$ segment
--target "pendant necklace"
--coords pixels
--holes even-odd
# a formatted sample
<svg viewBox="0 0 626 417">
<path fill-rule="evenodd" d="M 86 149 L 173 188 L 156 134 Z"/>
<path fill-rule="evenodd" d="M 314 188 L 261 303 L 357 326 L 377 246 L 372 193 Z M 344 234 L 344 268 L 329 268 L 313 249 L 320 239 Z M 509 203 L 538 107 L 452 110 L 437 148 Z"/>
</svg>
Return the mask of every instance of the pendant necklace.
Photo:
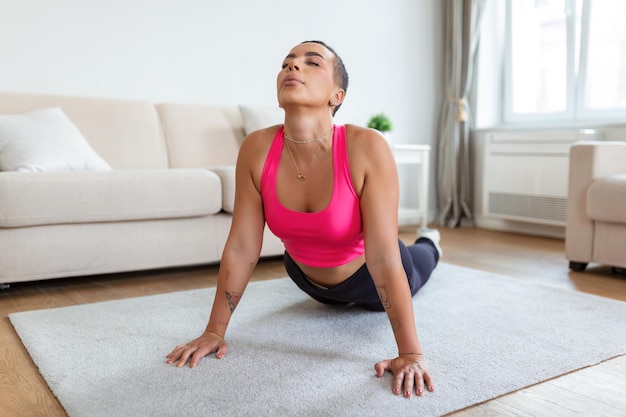
<svg viewBox="0 0 626 417">
<path fill-rule="evenodd" d="M 323 147 L 323 142 L 320 142 L 318 149 L 313 158 L 306 169 L 301 172 L 298 167 L 296 163 L 292 152 L 289 145 L 285 143 L 292 162 L 296 171 L 298 180 L 302 182 L 306 179 L 306 174 L 317 158 L 321 151 Z"/>
</svg>

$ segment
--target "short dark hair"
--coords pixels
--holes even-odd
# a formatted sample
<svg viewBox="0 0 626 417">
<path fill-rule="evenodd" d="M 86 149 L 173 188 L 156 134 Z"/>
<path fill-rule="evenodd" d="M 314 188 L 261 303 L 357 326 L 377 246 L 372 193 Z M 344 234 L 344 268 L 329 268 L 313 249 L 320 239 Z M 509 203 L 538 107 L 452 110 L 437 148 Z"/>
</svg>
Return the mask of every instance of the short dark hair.
<svg viewBox="0 0 626 417">
<path fill-rule="evenodd" d="M 318 40 L 303 41 L 302 43 L 316 43 L 322 45 L 332 53 L 334 54 L 335 58 L 334 72 L 335 80 L 338 86 L 344 90 L 344 92 L 347 92 L 349 81 L 349 77 L 343 61 L 333 48 L 328 45 L 325 42 Z M 341 103 L 335 107 L 333 111 L 333 115 L 335 114 L 341 105 Z"/>
</svg>

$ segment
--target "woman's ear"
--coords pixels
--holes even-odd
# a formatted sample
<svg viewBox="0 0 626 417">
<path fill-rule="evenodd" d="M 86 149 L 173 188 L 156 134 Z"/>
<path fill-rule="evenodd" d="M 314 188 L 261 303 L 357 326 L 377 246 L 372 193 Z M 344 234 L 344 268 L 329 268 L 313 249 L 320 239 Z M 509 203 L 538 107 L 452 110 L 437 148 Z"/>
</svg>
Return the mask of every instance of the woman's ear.
<svg viewBox="0 0 626 417">
<path fill-rule="evenodd" d="M 342 104 L 343 101 L 345 97 L 345 90 L 341 89 L 334 93 L 330 101 L 330 103 L 331 107 L 335 107 L 341 104 Z"/>
</svg>

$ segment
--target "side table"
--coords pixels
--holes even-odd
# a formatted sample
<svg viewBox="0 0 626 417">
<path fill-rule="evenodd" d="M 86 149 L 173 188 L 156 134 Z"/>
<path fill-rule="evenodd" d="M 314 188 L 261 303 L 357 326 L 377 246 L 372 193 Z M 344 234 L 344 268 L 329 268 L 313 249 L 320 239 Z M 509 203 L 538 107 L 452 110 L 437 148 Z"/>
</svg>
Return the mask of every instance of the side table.
<svg viewBox="0 0 626 417">
<path fill-rule="evenodd" d="M 418 224 L 423 228 L 427 227 L 428 218 L 427 214 L 428 210 L 428 192 L 429 170 L 430 155 L 431 145 L 396 144 L 391 146 L 396 164 L 412 164 L 417 165 L 417 169 L 418 209 L 401 207 L 400 206 L 398 219 L 400 225 L 407 224 Z"/>
</svg>

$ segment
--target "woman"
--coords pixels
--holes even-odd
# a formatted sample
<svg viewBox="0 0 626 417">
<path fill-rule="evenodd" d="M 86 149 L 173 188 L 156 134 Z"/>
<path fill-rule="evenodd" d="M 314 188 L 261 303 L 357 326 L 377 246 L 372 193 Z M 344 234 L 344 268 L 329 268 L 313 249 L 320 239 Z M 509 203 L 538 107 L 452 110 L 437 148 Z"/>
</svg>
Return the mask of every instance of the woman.
<svg viewBox="0 0 626 417">
<path fill-rule="evenodd" d="M 231 229 L 222 257 L 214 303 L 206 330 L 200 337 L 186 344 L 178 346 L 167 356 L 167 362 L 182 367 L 189 361 L 192 368 L 205 356 L 214 352 L 220 360 L 228 350 L 224 336 L 230 319 L 244 291 L 260 255 L 264 222 L 285 244 L 285 265 L 289 275 L 298 286 L 318 301 L 331 304 L 354 304 L 377 310 L 386 310 L 398 347 L 398 356 L 375 364 L 377 377 L 388 370 L 394 374 L 392 392 L 410 398 L 414 392 L 422 396 L 425 388 L 434 390 L 432 379 L 415 329 L 412 295 L 427 281 L 439 258 L 438 233 L 436 229 L 407 248 L 398 238 L 398 180 L 395 162 L 384 138 L 374 130 L 351 125 L 333 125 L 333 116 L 345 98 L 348 77 L 340 57 L 322 41 L 307 41 L 294 47 L 286 57 L 277 78 L 278 103 L 285 111 L 285 123 L 251 133 L 242 144 L 237 162 L 235 204 Z"/>
</svg>

